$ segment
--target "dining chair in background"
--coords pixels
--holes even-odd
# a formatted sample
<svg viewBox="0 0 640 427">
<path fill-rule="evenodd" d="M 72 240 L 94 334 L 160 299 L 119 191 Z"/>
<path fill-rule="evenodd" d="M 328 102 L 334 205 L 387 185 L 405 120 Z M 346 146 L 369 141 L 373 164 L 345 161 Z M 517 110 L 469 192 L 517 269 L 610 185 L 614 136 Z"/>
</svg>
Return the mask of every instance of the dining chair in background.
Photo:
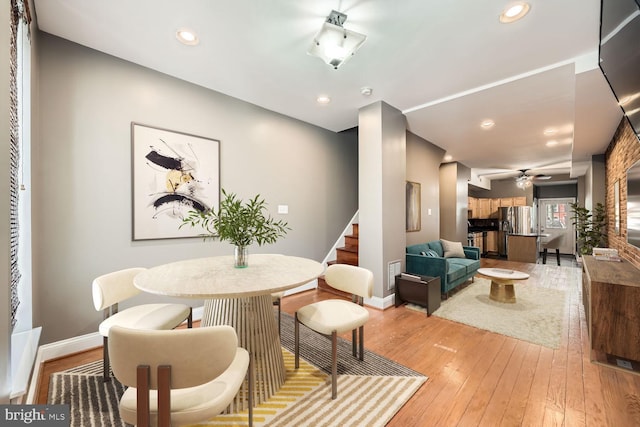
<svg viewBox="0 0 640 427">
<path fill-rule="evenodd" d="M 98 329 L 103 338 L 103 380 L 108 382 L 110 378 L 109 369 L 109 361 L 108 342 L 110 329 L 116 325 L 130 328 L 148 330 L 163 330 L 172 329 L 180 325 L 186 320 L 189 328 L 192 328 L 192 308 L 186 304 L 165 303 L 143 304 L 127 308 L 119 311 L 119 303 L 142 293 L 139 289 L 134 286 L 133 280 L 136 275 L 145 270 L 145 268 L 129 268 L 105 274 L 94 279 L 92 285 L 92 293 L 94 306 L 97 311 L 103 311 L 104 319 L 100 324 Z"/>
<path fill-rule="evenodd" d="M 562 235 L 558 235 L 550 238 L 549 237 L 543 238 L 541 243 L 542 249 L 542 263 L 546 264 L 547 257 L 549 248 L 555 250 L 556 255 L 557 265 L 559 266 L 561 265 L 560 258 L 560 254 L 559 247 L 562 241 Z"/>
<path fill-rule="evenodd" d="M 280 292 L 272 294 L 271 294 L 273 306 L 277 306 L 278 312 L 278 326 L 279 336 L 281 336 L 281 302 L 283 295 L 284 297 L 284 292 Z"/>
<path fill-rule="evenodd" d="M 365 268 L 344 264 L 333 264 L 326 269 L 324 279 L 328 285 L 338 290 L 352 294 L 352 301 L 341 299 L 330 299 L 310 304 L 299 309 L 295 314 L 295 369 L 299 368 L 299 323 L 303 324 L 315 332 L 325 335 L 331 336 L 332 348 L 332 399 L 337 399 L 337 334 L 352 330 L 352 342 L 353 356 L 364 361 L 364 325 L 369 317 L 369 311 L 363 306 L 365 298 L 371 298 L 373 289 L 373 273 Z"/>
<path fill-rule="evenodd" d="M 248 425 L 253 425 L 253 381 L 251 356 L 247 351 L 239 346 L 236 332 L 231 326 L 221 325 L 186 329 L 162 330 L 141 330 L 115 326 L 111 328 L 109 345 L 112 361 L 112 368 L 115 378 L 127 387 L 120 400 L 119 409 L 122 420 L 127 423 L 139 426 L 179 426 L 207 421 L 224 411 L 232 402 L 248 375 Z"/>
</svg>

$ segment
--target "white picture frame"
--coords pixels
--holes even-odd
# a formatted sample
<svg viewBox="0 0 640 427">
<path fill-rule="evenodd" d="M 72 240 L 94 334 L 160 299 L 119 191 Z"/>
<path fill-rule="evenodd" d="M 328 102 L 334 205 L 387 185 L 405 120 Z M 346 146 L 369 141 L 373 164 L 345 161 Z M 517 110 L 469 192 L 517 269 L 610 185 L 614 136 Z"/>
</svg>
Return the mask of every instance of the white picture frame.
<svg viewBox="0 0 640 427">
<path fill-rule="evenodd" d="M 181 227 L 183 218 L 192 210 L 218 208 L 220 196 L 220 141 L 213 139 L 132 122 L 131 127 L 132 153 L 132 241 L 143 240 L 200 237 L 204 231 L 190 226 Z"/>
</svg>

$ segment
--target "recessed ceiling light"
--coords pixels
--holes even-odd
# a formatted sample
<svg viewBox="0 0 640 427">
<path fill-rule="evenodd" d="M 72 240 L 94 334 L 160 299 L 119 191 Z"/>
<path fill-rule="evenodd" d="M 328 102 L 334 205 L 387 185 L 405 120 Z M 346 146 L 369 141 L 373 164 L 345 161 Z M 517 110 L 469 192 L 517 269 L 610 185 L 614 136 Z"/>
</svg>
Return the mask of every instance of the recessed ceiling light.
<svg viewBox="0 0 640 427">
<path fill-rule="evenodd" d="M 186 45 L 193 46 L 199 44 L 199 40 L 195 32 L 191 30 L 182 28 L 176 31 L 176 38 L 182 43 Z"/>
<path fill-rule="evenodd" d="M 323 95 L 317 97 L 317 102 L 320 104 L 327 104 L 331 102 L 331 101 L 330 97 Z"/>
<path fill-rule="evenodd" d="M 488 119 L 481 122 L 481 127 L 484 129 L 488 129 L 492 128 L 495 124 L 494 120 Z"/>
<path fill-rule="evenodd" d="M 450 162 L 452 160 L 452 156 L 448 154 L 444 156 L 443 160 L 446 162 Z"/>
<path fill-rule="evenodd" d="M 548 136 L 553 135 L 557 133 L 557 130 L 553 128 L 548 128 L 544 130 L 544 135 Z"/>
<path fill-rule="evenodd" d="M 529 12 L 530 8 L 529 3 L 522 1 L 516 1 L 508 4 L 501 14 L 499 18 L 501 23 L 511 23 L 516 21 L 522 18 Z"/>
<path fill-rule="evenodd" d="M 551 147 L 556 146 L 560 143 L 558 141 L 554 140 L 550 140 L 546 142 L 546 146 Z"/>
</svg>

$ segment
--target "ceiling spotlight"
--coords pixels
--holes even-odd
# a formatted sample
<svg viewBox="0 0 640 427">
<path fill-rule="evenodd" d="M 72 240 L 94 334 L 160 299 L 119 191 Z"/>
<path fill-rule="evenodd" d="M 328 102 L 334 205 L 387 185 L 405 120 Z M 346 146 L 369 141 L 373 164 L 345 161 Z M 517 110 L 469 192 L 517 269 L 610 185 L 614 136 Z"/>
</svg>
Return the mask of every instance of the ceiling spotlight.
<svg viewBox="0 0 640 427">
<path fill-rule="evenodd" d="M 323 95 L 317 97 L 317 103 L 322 104 L 327 104 L 331 102 L 331 101 L 330 97 Z"/>
<path fill-rule="evenodd" d="M 191 30 L 187 29 L 179 29 L 176 33 L 176 38 L 182 43 L 186 45 L 194 46 L 199 44 L 199 40 L 195 32 Z"/>
<path fill-rule="evenodd" d="M 544 130 L 544 135 L 551 136 L 549 135 L 553 135 L 557 133 L 557 130 L 553 128 L 548 128 Z"/>
<path fill-rule="evenodd" d="M 359 49 L 366 39 L 365 35 L 344 28 L 344 23 L 348 15 L 333 10 L 327 18 L 322 27 L 315 37 L 307 53 L 319 58 L 336 70 L 349 59 Z"/>
<path fill-rule="evenodd" d="M 556 140 L 550 140 L 546 142 L 546 146 L 551 147 L 556 146 L 560 143 Z"/>
<path fill-rule="evenodd" d="M 372 93 L 372 88 L 368 87 L 362 87 L 361 90 L 361 94 L 364 96 L 370 96 Z"/>
<path fill-rule="evenodd" d="M 529 12 L 530 8 L 529 3 L 522 1 L 518 1 L 509 4 L 503 11 L 500 16 L 499 19 L 501 23 L 511 23 L 516 21 L 522 18 Z"/>
</svg>

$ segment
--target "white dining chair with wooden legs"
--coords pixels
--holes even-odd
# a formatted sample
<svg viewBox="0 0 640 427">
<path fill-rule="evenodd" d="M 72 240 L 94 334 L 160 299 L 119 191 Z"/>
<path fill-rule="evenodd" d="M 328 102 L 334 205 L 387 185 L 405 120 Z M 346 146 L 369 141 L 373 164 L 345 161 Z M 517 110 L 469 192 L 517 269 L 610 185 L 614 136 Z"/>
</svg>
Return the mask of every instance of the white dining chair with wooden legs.
<svg viewBox="0 0 640 427">
<path fill-rule="evenodd" d="M 119 310 L 119 303 L 142 293 L 139 289 L 134 286 L 133 280 L 136 275 L 145 270 L 145 268 L 129 268 L 105 274 L 94 279 L 92 285 L 92 293 L 94 306 L 97 311 L 103 311 L 104 319 L 100 324 L 98 329 L 103 338 L 103 378 L 105 382 L 110 380 L 108 342 L 110 329 L 114 326 L 121 326 L 131 328 L 147 330 L 166 330 L 175 328 L 186 320 L 188 327 L 192 328 L 192 308 L 186 304 L 166 303 L 143 304 Z"/>
<path fill-rule="evenodd" d="M 360 361 L 364 360 L 364 325 L 369 317 L 369 312 L 364 306 L 364 298 L 372 297 L 373 283 L 373 275 L 371 271 L 361 267 L 344 264 L 333 264 L 326 269 L 324 280 L 328 285 L 338 290 L 352 294 L 352 302 L 342 299 L 330 299 L 310 304 L 299 309 L 295 314 L 295 352 L 295 369 L 299 368 L 299 323 L 303 324 L 315 332 L 331 337 L 332 347 L 332 399 L 337 399 L 337 334 L 352 330 L 352 347 L 353 357 L 358 357 Z"/>
<path fill-rule="evenodd" d="M 248 375 L 248 426 L 253 424 L 253 382 L 251 357 L 247 350 L 239 347 L 236 332 L 231 326 L 221 325 L 188 329 L 160 330 L 141 330 L 114 326 L 111 330 L 109 341 L 113 372 L 116 379 L 127 387 L 119 402 L 119 411 L 123 421 L 141 427 L 150 426 L 178 426 L 208 421 L 225 410 L 234 399 Z"/>
</svg>

